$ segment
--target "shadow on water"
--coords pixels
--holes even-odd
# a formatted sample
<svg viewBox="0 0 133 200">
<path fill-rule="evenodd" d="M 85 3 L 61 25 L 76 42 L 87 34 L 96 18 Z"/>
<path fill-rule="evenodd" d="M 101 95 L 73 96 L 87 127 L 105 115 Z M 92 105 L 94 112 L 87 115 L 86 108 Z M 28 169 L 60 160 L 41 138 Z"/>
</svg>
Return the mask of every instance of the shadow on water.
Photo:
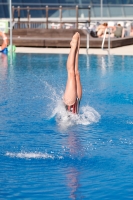
<svg viewBox="0 0 133 200">
<path fill-rule="evenodd" d="M 80 178 L 82 175 L 80 170 L 78 166 L 77 166 L 73 163 L 72 163 L 68 165 L 65 170 L 66 172 L 66 184 L 70 191 L 70 193 L 69 198 L 73 200 L 78 199 L 82 199 L 83 197 L 80 190 L 80 186 L 81 188 L 82 186 L 80 182 Z M 64 145 L 68 146 L 69 155 L 72 159 L 77 158 L 78 155 L 79 157 L 79 152 L 80 152 L 82 148 L 81 145 L 80 140 L 77 136 L 77 134 L 73 132 L 69 132 L 66 141 L 65 140 L 66 144 Z M 80 155 L 80 160 L 81 158 L 82 155 Z"/>
</svg>

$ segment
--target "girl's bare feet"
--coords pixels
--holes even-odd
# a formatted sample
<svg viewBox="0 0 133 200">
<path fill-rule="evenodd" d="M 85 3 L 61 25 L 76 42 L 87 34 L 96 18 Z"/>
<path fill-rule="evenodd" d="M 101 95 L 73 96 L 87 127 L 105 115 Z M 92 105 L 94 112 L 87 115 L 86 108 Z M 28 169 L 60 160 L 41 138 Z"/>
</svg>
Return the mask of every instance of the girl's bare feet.
<svg viewBox="0 0 133 200">
<path fill-rule="evenodd" d="M 71 47 L 75 47 L 75 49 L 78 45 L 79 37 L 79 33 L 77 31 L 73 36 L 71 41 L 70 44 Z"/>
</svg>

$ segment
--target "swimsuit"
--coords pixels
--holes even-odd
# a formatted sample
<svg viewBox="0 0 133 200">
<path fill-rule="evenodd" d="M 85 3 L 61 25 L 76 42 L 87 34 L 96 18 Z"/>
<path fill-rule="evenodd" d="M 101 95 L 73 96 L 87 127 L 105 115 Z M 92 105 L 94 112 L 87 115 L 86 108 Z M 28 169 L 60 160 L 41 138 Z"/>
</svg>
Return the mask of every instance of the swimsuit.
<svg viewBox="0 0 133 200">
<path fill-rule="evenodd" d="M 79 110 L 80 101 L 78 97 L 77 96 L 75 103 L 72 105 L 71 106 L 65 105 L 66 110 L 67 110 L 75 114 L 78 114 Z"/>
</svg>

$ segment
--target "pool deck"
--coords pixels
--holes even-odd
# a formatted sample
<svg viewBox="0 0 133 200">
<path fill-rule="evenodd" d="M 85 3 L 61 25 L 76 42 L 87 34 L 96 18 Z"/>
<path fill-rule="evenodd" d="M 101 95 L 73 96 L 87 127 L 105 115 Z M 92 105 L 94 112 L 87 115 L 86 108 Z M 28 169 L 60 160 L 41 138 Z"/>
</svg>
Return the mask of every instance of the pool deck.
<svg viewBox="0 0 133 200">
<path fill-rule="evenodd" d="M 68 54 L 69 52 L 69 48 L 42 48 L 26 47 L 16 47 L 16 53 L 37 53 L 54 54 Z M 129 45 L 127 46 L 126 46 L 110 49 L 110 54 L 113 55 L 133 55 L 133 45 Z M 88 52 L 88 54 L 99 55 L 108 55 L 108 51 L 96 48 L 90 48 Z M 86 50 L 85 48 L 81 48 L 80 50 L 80 54 L 86 54 Z"/>
</svg>

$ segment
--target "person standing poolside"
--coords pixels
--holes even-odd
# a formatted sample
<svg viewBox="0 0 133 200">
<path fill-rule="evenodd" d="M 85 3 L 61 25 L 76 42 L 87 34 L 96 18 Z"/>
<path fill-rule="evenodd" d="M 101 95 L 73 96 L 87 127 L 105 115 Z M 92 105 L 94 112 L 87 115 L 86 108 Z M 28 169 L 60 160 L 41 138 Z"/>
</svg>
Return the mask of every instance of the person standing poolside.
<svg viewBox="0 0 133 200">
<path fill-rule="evenodd" d="M 80 101 L 82 96 L 82 88 L 80 80 L 80 74 L 78 68 L 78 60 L 80 44 L 80 35 L 77 31 L 72 38 L 71 42 L 70 43 L 71 49 L 70 47 L 70 52 L 68 56 L 67 63 L 67 67 L 68 77 L 66 87 L 63 98 L 63 100 L 65 104 L 66 110 L 67 110 L 73 113 L 78 114 Z"/>
</svg>

